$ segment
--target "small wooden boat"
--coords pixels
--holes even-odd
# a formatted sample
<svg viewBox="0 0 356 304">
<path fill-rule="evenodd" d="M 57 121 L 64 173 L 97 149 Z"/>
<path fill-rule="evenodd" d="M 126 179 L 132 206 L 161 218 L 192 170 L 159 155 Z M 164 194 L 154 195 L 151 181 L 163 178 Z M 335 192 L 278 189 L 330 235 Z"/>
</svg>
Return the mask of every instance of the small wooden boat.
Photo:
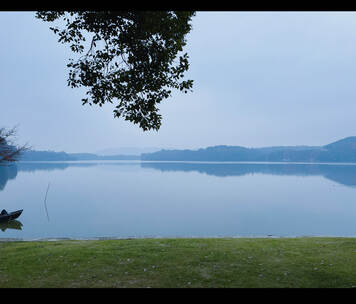
<svg viewBox="0 0 356 304">
<path fill-rule="evenodd" d="M 19 210 L 13 212 L 0 214 L 0 222 L 7 222 L 15 219 L 19 217 L 21 214 L 23 210 L 23 209 Z"/>
</svg>

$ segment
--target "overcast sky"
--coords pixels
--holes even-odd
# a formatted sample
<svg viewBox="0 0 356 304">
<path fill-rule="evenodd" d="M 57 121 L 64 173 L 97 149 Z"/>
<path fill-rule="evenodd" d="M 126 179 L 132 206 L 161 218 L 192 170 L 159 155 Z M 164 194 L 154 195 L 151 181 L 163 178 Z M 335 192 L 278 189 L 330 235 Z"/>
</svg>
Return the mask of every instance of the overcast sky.
<svg viewBox="0 0 356 304">
<path fill-rule="evenodd" d="M 73 152 L 94 152 L 108 148 L 123 147 L 196 148 L 217 145 L 239 145 L 249 147 L 281 145 L 324 145 L 342 138 L 356 135 L 356 12 L 214 12 L 198 12 L 193 19 L 193 29 L 187 37 L 188 43 L 185 49 L 190 58 L 190 69 L 186 77 L 194 80 L 194 92 L 186 94 L 178 92 L 161 104 L 162 124 L 160 131 L 144 132 L 136 125 L 113 117 L 113 105 L 109 104 L 101 108 L 94 106 L 82 106 L 83 90 L 67 88 L 68 71 L 66 65 L 72 55 L 68 47 L 57 42 L 57 38 L 49 29 L 49 24 L 35 18 L 35 12 L 0 12 L 0 85 L 0 126 L 9 127 L 18 125 L 18 142 L 23 143 L 28 142 L 34 149 Z"/>
</svg>

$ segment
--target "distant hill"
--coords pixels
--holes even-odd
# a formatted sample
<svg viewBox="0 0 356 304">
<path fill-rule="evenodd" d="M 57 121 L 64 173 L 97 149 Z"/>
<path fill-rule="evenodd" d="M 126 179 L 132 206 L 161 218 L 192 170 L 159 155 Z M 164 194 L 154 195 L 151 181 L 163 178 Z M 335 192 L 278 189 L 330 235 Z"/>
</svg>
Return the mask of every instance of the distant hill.
<svg viewBox="0 0 356 304">
<path fill-rule="evenodd" d="M 99 155 L 88 153 L 70 153 L 69 156 L 74 158 L 77 160 L 140 160 L 140 155 Z"/>
<path fill-rule="evenodd" d="M 152 153 L 145 153 L 141 154 L 141 160 L 150 161 L 254 161 L 277 162 L 356 162 L 356 136 L 348 137 L 330 144 L 323 146 L 285 146 L 254 148 L 249 148 L 238 146 L 216 146 L 195 150 L 162 150 Z"/>
<path fill-rule="evenodd" d="M 23 153 L 19 160 L 22 161 L 74 161 L 97 160 L 140 160 L 140 155 L 109 155 L 107 156 L 88 153 L 68 153 L 64 152 L 46 151 L 40 151 L 30 150 Z"/>
<path fill-rule="evenodd" d="M 155 152 L 161 150 L 161 148 L 153 147 L 145 147 L 141 148 L 135 147 L 122 147 L 118 148 L 110 148 L 97 151 L 95 154 L 106 156 L 111 155 L 109 156 L 116 155 L 139 155 L 142 153 L 150 153 Z"/>
<path fill-rule="evenodd" d="M 127 155 L 123 154 L 113 155 L 100 155 L 89 153 L 72 153 L 48 151 L 36 151 L 32 150 L 24 152 L 20 160 L 23 161 L 74 161 L 97 160 L 132 160 L 155 161 L 252 161 L 275 162 L 356 162 L 356 136 L 351 136 L 323 146 L 282 146 L 255 148 L 248 148 L 240 146 L 231 146 L 223 145 L 215 146 L 193 150 L 186 149 L 182 150 L 167 150 L 165 149 L 150 153 L 145 153 L 134 155 Z"/>
<path fill-rule="evenodd" d="M 75 158 L 64 152 L 45 151 L 41 151 L 29 150 L 30 151 L 25 151 L 20 158 L 20 161 L 69 161 L 76 160 Z"/>
<path fill-rule="evenodd" d="M 353 137 L 348 137 L 327 145 L 323 147 L 328 150 L 339 151 L 356 151 L 356 136 L 351 136 Z"/>
</svg>

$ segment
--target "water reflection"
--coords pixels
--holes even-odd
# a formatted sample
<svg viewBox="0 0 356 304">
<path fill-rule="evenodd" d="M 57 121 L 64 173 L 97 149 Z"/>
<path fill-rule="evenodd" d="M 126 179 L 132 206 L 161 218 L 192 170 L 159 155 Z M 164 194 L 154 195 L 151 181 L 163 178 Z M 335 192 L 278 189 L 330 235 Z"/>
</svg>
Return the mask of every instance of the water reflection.
<svg viewBox="0 0 356 304">
<path fill-rule="evenodd" d="M 16 165 L 19 171 L 31 172 L 38 171 L 45 171 L 60 170 L 64 170 L 70 167 L 88 167 L 95 166 L 101 163 L 97 162 L 18 162 Z"/>
<path fill-rule="evenodd" d="M 6 185 L 8 180 L 15 179 L 17 175 L 17 166 L 15 165 L 0 165 L 0 191 L 4 189 Z"/>
<path fill-rule="evenodd" d="M 0 223 L 0 228 L 4 233 L 6 230 L 7 229 L 22 230 L 22 228 L 23 224 L 20 221 L 16 220 L 11 220 L 13 221 L 5 222 Z"/>
<path fill-rule="evenodd" d="M 4 189 L 8 181 L 16 178 L 19 171 L 31 172 L 40 171 L 64 170 L 70 167 L 91 167 L 100 165 L 131 166 L 136 165 L 142 168 L 158 170 L 162 172 L 174 171 L 191 172 L 196 172 L 219 177 L 240 176 L 257 173 L 275 175 L 308 176 L 320 176 L 346 186 L 352 187 L 356 186 L 356 165 L 350 164 L 332 164 L 278 163 L 220 163 L 168 162 L 139 162 L 134 162 L 20 162 L 15 165 L 7 166 L 0 166 L 0 191 Z"/>
<path fill-rule="evenodd" d="M 58 162 L 52 161 L 54 162 L 19 162 L 15 164 L 7 165 L 0 165 L 0 191 L 4 190 L 6 185 L 8 181 L 17 177 L 18 172 L 22 171 L 27 172 L 43 171 L 64 170 L 70 167 L 92 167 L 105 164 L 116 165 L 132 165 L 138 162 L 124 162 L 120 163 L 114 162 L 107 162 L 103 161 L 103 162 L 98 161 L 88 162 Z"/>
<path fill-rule="evenodd" d="M 189 163 L 167 162 L 144 162 L 140 164 L 144 168 L 152 168 L 163 172 L 168 171 L 184 171 L 189 172 L 194 171 L 220 177 L 239 176 L 258 173 L 274 175 L 310 176 L 322 176 L 343 185 L 350 186 L 356 186 L 356 165 L 328 164 L 306 164 L 266 163 Z"/>
<path fill-rule="evenodd" d="M 22 162 L 13 167 L 1 168 L 1 184 L 4 191 L 0 191 L 1 209 L 14 210 L 25 208 L 26 212 L 20 219 L 26 228 L 22 229 L 22 224 L 17 221 L 0 225 L 0 238 L 19 237 L 24 239 L 47 238 L 136 237 L 159 237 L 262 236 L 268 235 L 283 236 L 356 236 L 356 205 L 354 201 L 356 188 L 356 164 L 250 163 L 228 163 L 109 161 L 93 162 Z M 348 187 L 335 187 L 335 182 Z M 315 176 L 315 178 L 299 178 L 305 176 Z"/>
</svg>

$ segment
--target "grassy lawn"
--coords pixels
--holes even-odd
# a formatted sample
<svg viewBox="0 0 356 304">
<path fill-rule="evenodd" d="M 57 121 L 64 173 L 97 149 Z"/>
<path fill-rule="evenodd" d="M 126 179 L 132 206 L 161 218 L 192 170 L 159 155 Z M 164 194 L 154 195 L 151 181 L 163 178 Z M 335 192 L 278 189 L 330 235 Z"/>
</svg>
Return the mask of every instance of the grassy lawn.
<svg viewBox="0 0 356 304">
<path fill-rule="evenodd" d="M 210 238 L 195 238 L 179 239 L 133 239 L 111 240 L 8 242 L 0 242 L 0 286 L 4 288 L 9 287 L 67 287 L 103 287 L 126 288 L 130 287 L 173 288 L 247 288 L 251 287 L 256 288 L 311 288 L 338 287 L 347 288 L 356 287 L 356 238 Z"/>
</svg>

